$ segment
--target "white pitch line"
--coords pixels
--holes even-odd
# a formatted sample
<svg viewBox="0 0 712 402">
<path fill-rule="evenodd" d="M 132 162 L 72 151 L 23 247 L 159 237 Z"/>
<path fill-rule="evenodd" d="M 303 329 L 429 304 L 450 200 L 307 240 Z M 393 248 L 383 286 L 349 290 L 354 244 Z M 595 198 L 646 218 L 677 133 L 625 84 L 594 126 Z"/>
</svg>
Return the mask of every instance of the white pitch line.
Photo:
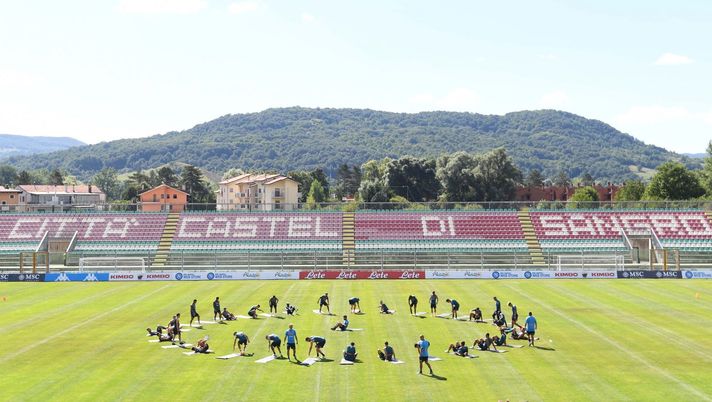
<svg viewBox="0 0 712 402">
<path fill-rule="evenodd" d="M 557 315 L 587 331 L 595 336 L 596 338 L 601 339 L 625 354 L 664 376 L 689 392 L 695 395 L 701 400 L 712 401 L 712 398 L 695 388 L 679 379 L 672 374 L 658 366 L 651 363 L 643 357 L 640 356 L 614 342 L 602 334 L 583 323 L 560 313 L 550 305 L 544 303 L 528 294 L 527 297 L 535 303 L 553 312 Z M 510 286 L 506 286 L 514 291 L 516 290 Z"/>
<path fill-rule="evenodd" d="M 137 303 L 151 296 L 169 286 L 168 284 L 160 288 L 156 289 L 156 290 L 130 302 L 95 316 L 90 319 L 78 323 L 40 341 L 33 344 L 28 345 L 21 349 L 13 353 L 5 355 L 0 358 L 0 362 L 4 362 L 12 359 L 37 347 L 52 341 L 55 339 L 97 320 Z"/>
</svg>

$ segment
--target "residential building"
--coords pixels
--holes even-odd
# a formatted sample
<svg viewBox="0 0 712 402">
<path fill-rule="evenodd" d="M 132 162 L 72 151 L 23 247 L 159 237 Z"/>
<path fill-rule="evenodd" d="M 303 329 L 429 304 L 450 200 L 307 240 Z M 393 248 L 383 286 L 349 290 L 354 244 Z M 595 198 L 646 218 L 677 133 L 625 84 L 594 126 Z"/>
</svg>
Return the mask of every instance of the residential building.
<svg viewBox="0 0 712 402">
<path fill-rule="evenodd" d="M 188 193 L 164 184 L 162 184 L 156 187 L 139 194 L 140 204 L 139 209 L 144 212 L 158 212 L 162 211 L 171 212 L 180 212 L 184 210 L 188 201 Z"/>
<path fill-rule="evenodd" d="M 0 210 L 10 210 L 11 208 L 14 210 L 14 206 L 19 205 L 20 201 L 21 191 L 16 189 L 5 188 L 4 186 L 0 186 Z"/>
<path fill-rule="evenodd" d="M 94 207 L 99 204 L 104 204 L 106 201 L 106 196 L 100 188 L 94 185 L 21 185 L 16 188 L 21 191 L 19 204 L 25 204 L 28 211 L 52 211 L 81 207 Z"/>
<path fill-rule="evenodd" d="M 300 196 L 297 182 L 285 176 L 277 174 L 244 174 L 220 182 L 217 194 L 217 210 L 258 210 L 295 209 Z"/>
</svg>

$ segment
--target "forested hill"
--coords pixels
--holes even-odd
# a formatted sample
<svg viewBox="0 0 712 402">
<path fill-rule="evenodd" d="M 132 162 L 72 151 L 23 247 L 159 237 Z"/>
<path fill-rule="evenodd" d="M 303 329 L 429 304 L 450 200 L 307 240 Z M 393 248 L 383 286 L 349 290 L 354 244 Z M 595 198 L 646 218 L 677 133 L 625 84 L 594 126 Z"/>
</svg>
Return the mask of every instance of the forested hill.
<svg viewBox="0 0 712 402">
<path fill-rule="evenodd" d="M 69 137 L 54 137 L 28 136 L 5 134 L 0 134 L 0 160 L 11 156 L 24 155 L 62 150 L 72 147 L 81 145 L 85 145 L 83 142 Z"/>
<path fill-rule="evenodd" d="M 282 172 L 320 167 L 332 172 L 340 163 L 360 164 L 370 159 L 408 155 L 419 156 L 437 156 L 442 153 L 458 151 L 480 152 L 503 146 L 524 172 L 536 167 L 549 177 L 562 170 L 575 178 L 586 171 L 598 180 L 621 180 L 635 176 L 633 171 L 654 168 L 664 161 L 683 157 L 658 147 L 648 145 L 600 121 L 587 119 L 570 113 L 548 110 L 514 112 L 502 116 L 447 112 L 428 112 L 408 114 L 356 109 L 314 109 L 294 107 L 265 110 L 259 113 L 227 115 L 180 132 L 172 132 L 140 139 L 120 140 L 46 154 L 39 158 L 14 158 L 10 162 L 20 169 L 47 167 L 66 169 L 77 176 L 86 178 L 108 166 L 121 171 L 145 169 L 176 161 L 192 164 L 214 172 L 221 172 L 231 168 L 274 170 Z"/>
</svg>

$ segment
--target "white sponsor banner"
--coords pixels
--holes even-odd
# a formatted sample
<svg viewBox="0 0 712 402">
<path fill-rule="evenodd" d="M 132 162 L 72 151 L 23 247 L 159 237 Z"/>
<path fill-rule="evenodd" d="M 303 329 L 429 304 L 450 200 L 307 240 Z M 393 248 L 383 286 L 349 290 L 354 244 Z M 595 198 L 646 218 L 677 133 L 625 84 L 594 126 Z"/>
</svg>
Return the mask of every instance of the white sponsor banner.
<svg viewBox="0 0 712 402">
<path fill-rule="evenodd" d="M 114 272 L 109 274 L 109 281 L 166 281 L 175 280 L 175 272 L 152 272 L 148 273 L 140 272 Z"/>
<path fill-rule="evenodd" d="M 616 271 L 593 270 L 579 271 L 558 271 L 544 270 L 540 271 L 530 270 L 500 270 L 496 271 L 486 270 L 425 270 L 425 279 L 615 279 L 617 276 Z M 712 278 L 712 270 L 709 270 L 709 277 Z"/>
<path fill-rule="evenodd" d="M 221 271 L 217 272 L 210 272 L 206 275 L 206 279 L 211 280 L 286 280 L 299 279 L 299 275 L 298 271 Z"/>
<path fill-rule="evenodd" d="M 295 280 L 299 279 L 299 271 L 252 271 L 242 270 L 240 271 L 177 271 L 155 272 L 141 273 L 143 272 L 119 272 L 109 273 L 109 281 L 187 281 L 220 280 Z"/>
<path fill-rule="evenodd" d="M 616 271 L 593 270 L 582 271 L 582 277 L 586 279 L 616 279 L 617 275 Z"/>
<path fill-rule="evenodd" d="M 428 279 L 491 279 L 491 271 L 487 270 L 425 270 L 425 278 Z"/>
<path fill-rule="evenodd" d="M 698 269 L 696 270 L 687 270 L 683 271 L 682 276 L 682 278 L 687 279 L 712 279 L 712 270 L 708 269 Z"/>
</svg>

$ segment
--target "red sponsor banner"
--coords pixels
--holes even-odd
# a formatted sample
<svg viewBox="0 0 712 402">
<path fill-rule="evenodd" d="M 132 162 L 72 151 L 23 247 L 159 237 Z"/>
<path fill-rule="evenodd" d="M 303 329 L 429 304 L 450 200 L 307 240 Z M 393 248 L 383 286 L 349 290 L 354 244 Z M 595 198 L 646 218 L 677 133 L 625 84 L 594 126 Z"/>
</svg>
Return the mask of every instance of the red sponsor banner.
<svg viewBox="0 0 712 402">
<path fill-rule="evenodd" d="M 348 280 L 363 279 L 425 279 L 425 270 L 343 270 L 339 271 L 315 270 L 311 271 L 300 271 L 299 275 L 299 279 L 344 279 Z"/>
</svg>

